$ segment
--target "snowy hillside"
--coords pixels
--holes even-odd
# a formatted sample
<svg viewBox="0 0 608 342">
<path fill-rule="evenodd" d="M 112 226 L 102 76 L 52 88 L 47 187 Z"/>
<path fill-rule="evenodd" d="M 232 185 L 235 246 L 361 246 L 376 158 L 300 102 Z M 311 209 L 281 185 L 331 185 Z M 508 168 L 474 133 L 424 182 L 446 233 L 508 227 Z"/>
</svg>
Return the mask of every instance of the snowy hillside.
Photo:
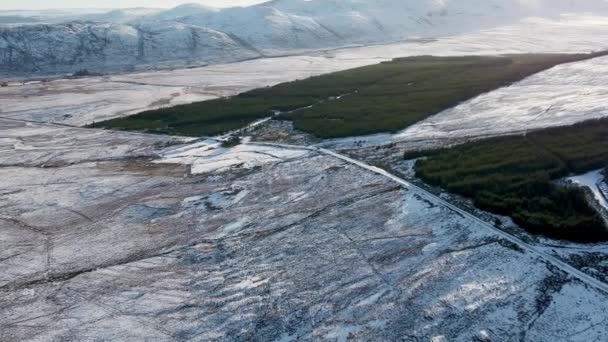
<svg viewBox="0 0 608 342">
<path fill-rule="evenodd" d="M 583 12 L 608 13 L 608 5 L 602 0 L 588 0 L 584 2 L 569 0 L 362 0 L 275 0 L 264 4 L 242 8 L 216 9 L 194 4 L 185 4 L 169 10 L 134 9 L 77 15 L 64 17 L 68 22 L 59 23 L 12 25 L 0 25 L 0 73 L 11 76 L 38 74 L 68 73 L 81 69 L 96 71 L 121 71 L 154 67 L 185 66 L 241 60 L 269 55 L 360 44 L 379 43 L 412 38 L 427 38 L 477 30 L 509 23 L 529 16 L 552 16 L 564 13 Z M 31 17 L 32 21 L 45 21 L 44 17 Z"/>
</svg>

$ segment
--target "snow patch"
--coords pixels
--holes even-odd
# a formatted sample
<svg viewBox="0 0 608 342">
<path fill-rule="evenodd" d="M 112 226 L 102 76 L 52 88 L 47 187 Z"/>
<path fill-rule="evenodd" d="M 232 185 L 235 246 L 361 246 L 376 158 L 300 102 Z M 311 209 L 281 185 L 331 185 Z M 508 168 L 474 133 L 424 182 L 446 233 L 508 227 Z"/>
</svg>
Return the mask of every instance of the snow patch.
<svg viewBox="0 0 608 342">
<path fill-rule="evenodd" d="M 582 175 L 566 178 L 575 184 L 589 188 L 593 193 L 595 198 L 600 204 L 604 208 L 608 211 L 608 202 L 604 196 L 599 186 L 604 183 L 603 169 L 592 171 Z"/>
<path fill-rule="evenodd" d="M 191 165 L 191 174 L 215 173 L 219 173 L 237 168 L 248 169 L 267 164 L 275 163 L 290 159 L 302 157 L 311 152 L 305 150 L 285 149 L 267 146 L 249 145 L 240 145 L 230 148 L 224 148 L 220 146 L 219 142 L 211 141 L 203 141 L 186 146 L 163 155 L 162 159 L 155 161 L 157 163 L 167 163 Z"/>
</svg>

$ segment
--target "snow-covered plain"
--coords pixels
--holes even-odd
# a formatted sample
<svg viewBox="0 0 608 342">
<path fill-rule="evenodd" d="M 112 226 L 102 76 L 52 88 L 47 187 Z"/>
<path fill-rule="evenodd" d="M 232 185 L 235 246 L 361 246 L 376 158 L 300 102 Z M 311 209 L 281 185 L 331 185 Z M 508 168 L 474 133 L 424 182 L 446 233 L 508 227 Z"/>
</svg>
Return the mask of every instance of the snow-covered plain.
<svg viewBox="0 0 608 342">
<path fill-rule="evenodd" d="M 3 341 L 85 340 L 91 338 L 117 340 L 331 340 L 352 338 L 362 340 L 429 340 L 442 336 L 449 341 L 469 341 L 483 337 L 503 341 L 585 341 L 606 339 L 608 295 L 574 280 L 465 217 L 425 195 L 401 187 L 388 178 L 314 151 L 290 150 L 280 157 L 253 167 L 216 169 L 196 174 L 196 166 L 154 162 L 169 157 L 193 157 L 211 141 L 172 146 L 181 140 L 159 136 L 102 131 L 0 119 L 0 127 L 4 134 L 0 142 L 0 231 L 0 326 Z M 228 152 L 216 149 L 219 159 Z"/>
<path fill-rule="evenodd" d="M 61 80 L 18 86 L 5 87 L 0 90 L 0 116 L 11 118 L 24 119 L 43 122 L 55 122 L 73 125 L 83 125 L 99 120 L 105 120 L 120 116 L 128 116 L 142 111 L 156 108 L 212 99 L 217 98 L 215 94 L 202 91 L 195 88 L 184 86 L 161 86 L 114 82 L 106 78 L 87 78 L 75 80 Z"/>
<path fill-rule="evenodd" d="M 236 63 L 209 66 L 200 68 L 138 73 L 73 80 L 62 80 L 0 88 L 0 116 L 75 125 L 81 125 L 105 119 L 123 116 L 147 109 L 233 95 L 251 89 L 340 70 L 377 63 L 399 57 L 417 55 L 454 55 L 499 54 L 537 52 L 585 52 L 601 50 L 608 47 L 608 17 L 564 15 L 556 19 L 528 19 L 518 24 L 462 35 L 432 40 L 334 50 L 297 56 L 258 59 Z M 578 78 L 572 87 L 584 87 L 589 85 L 586 76 L 589 72 Z M 417 126 L 415 132 L 427 132 L 421 126 Z M 581 66 L 586 69 L 592 61 Z M 465 115 L 464 107 L 460 111 Z M 499 108 L 502 103 L 493 107 Z"/>
</svg>

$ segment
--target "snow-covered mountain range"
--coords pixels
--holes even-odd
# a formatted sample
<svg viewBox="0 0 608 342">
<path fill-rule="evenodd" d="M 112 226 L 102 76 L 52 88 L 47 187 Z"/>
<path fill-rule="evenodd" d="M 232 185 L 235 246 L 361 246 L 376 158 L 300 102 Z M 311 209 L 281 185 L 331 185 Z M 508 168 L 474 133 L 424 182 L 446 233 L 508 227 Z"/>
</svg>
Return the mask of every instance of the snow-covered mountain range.
<svg viewBox="0 0 608 342">
<path fill-rule="evenodd" d="M 563 13 L 586 12 L 608 12 L 608 4 L 602 0 L 309 0 L 275 0 L 260 5 L 222 9 L 211 8 L 195 4 L 186 4 L 167 10 L 141 8 L 83 13 L 38 14 L 0 13 L 0 75 L 18 76 L 68 73 L 83 69 L 94 72 L 123 71 L 148 68 L 177 67 L 236 61 L 258 57 L 363 44 L 379 43 L 414 38 L 429 38 L 481 29 L 509 23 L 529 16 L 555 16 Z"/>
</svg>

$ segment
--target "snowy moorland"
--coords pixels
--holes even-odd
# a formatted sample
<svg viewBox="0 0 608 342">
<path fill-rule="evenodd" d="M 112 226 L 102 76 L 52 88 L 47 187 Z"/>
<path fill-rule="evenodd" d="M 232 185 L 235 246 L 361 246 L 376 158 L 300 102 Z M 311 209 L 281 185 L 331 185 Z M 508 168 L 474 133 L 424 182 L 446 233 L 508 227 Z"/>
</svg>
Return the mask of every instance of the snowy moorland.
<svg viewBox="0 0 608 342">
<path fill-rule="evenodd" d="M 586 341 L 607 339 L 605 309 L 608 295 L 558 267 L 541 252 L 525 249 L 423 192 L 400 185 L 391 179 L 320 152 L 264 147 L 255 152 L 250 147 L 199 154 L 195 152 L 211 148 L 205 141 L 183 146 L 179 139 L 1 120 L 0 124 L 5 136 L 1 141 L 2 223 L 0 325 L 5 341 L 104 338 L 108 339 L 195 340 L 291 340 L 398 339 L 481 340 Z M 202 166 L 231 159 L 250 160 L 255 153 L 274 157 L 254 158 L 256 165 L 191 171 L 195 154 Z"/>
</svg>

